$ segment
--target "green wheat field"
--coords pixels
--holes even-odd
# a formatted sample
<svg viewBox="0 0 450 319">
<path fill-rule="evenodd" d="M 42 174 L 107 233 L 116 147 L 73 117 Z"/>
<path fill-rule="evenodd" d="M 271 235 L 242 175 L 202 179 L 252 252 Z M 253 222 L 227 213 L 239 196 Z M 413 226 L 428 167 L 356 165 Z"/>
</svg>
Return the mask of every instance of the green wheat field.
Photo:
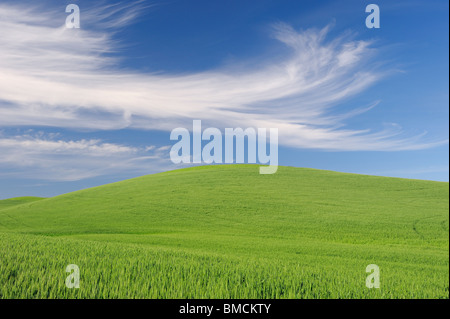
<svg viewBox="0 0 450 319">
<path fill-rule="evenodd" d="M 25 197 L 0 201 L 0 298 L 449 298 L 449 183 L 349 174 L 302 168 L 280 167 L 274 175 L 260 175 L 258 165 L 216 165 L 183 169 L 145 176 L 45 199 Z M 80 288 L 68 289 L 65 284 L 68 264 L 77 264 L 80 270 Z M 366 287 L 366 267 L 371 263 L 380 267 L 380 289 Z"/>
</svg>

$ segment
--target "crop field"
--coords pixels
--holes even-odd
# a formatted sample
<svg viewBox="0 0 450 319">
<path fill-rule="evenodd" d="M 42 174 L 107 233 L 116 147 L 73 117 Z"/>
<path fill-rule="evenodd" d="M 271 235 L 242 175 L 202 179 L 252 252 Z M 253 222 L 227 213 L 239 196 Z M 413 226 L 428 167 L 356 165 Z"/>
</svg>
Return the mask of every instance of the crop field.
<svg viewBox="0 0 450 319">
<path fill-rule="evenodd" d="M 183 169 L 141 177 L 45 199 L 26 197 L 0 201 L 0 298 L 449 298 L 449 183 L 349 174 L 303 168 L 279 167 L 277 174 L 259 175 L 259 165 L 216 165 Z M 366 267 L 374 263 L 380 268 L 380 288 L 366 288 Z M 80 287 L 72 289 L 65 287 L 68 264 L 76 264 L 80 270 Z"/>
</svg>

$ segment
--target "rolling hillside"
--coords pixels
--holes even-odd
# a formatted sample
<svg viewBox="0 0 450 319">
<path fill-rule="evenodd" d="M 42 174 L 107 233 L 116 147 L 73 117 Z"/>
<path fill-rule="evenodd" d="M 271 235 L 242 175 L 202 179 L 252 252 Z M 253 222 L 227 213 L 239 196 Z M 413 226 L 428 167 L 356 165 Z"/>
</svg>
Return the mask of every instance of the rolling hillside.
<svg viewBox="0 0 450 319">
<path fill-rule="evenodd" d="M 276 298 L 449 298 L 449 183 L 357 175 L 310 169 L 281 167 L 275 175 L 259 175 L 259 165 L 221 165 L 190 168 L 150 175 L 41 200 L 0 201 L 0 298 Z M 376 263 L 381 269 L 381 289 L 367 289 L 365 267 Z M 65 285 L 67 264 L 76 264 L 80 267 L 81 281 L 79 289 L 68 289 Z"/>
</svg>

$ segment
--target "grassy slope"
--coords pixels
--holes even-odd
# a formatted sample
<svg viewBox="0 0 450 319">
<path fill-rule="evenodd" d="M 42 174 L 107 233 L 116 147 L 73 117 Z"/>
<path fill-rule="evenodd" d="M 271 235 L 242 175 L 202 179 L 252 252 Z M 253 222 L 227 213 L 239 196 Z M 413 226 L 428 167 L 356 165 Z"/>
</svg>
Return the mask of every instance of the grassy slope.
<svg viewBox="0 0 450 319">
<path fill-rule="evenodd" d="M 191 168 L 146 176 L 0 210 L 0 250 L 4 255 L 0 262 L 0 297 L 154 297 L 158 298 L 221 297 L 349 298 L 449 297 L 449 244 L 448 183 L 365 176 L 308 169 L 281 167 L 275 175 L 259 175 L 256 165 L 226 165 Z M 75 290 L 64 288 L 65 266 L 70 263 L 78 264 L 82 272 L 82 288 Z M 369 290 L 365 286 L 365 266 L 373 263 L 380 266 L 382 288 Z"/>
</svg>

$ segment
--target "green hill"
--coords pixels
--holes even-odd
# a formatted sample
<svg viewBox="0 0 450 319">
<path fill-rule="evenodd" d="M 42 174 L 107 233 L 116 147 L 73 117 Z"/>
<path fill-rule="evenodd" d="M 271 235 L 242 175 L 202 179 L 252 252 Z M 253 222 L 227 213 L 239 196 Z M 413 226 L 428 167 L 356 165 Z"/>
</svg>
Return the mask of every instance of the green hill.
<svg viewBox="0 0 450 319">
<path fill-rule="evenodd" d="M 449 298 L 449 190 L 448 183 L 349 174 L 302 168 L 280 167 L 274 175 L 258 175 L 258 165 L 218 165 L 183 169 L 136 178 L 37 201 L 25 201 L 14 206 L 0 203 L 0 297 L 7 298 L 279 298 Z M 67 264 L 78 264 L 81 274 L 80 289 L 70 289 L 65 286 Z M 380 266 L 381 289 L 366 288 L 366 267 L 369 263 Z"/>
</svg>

